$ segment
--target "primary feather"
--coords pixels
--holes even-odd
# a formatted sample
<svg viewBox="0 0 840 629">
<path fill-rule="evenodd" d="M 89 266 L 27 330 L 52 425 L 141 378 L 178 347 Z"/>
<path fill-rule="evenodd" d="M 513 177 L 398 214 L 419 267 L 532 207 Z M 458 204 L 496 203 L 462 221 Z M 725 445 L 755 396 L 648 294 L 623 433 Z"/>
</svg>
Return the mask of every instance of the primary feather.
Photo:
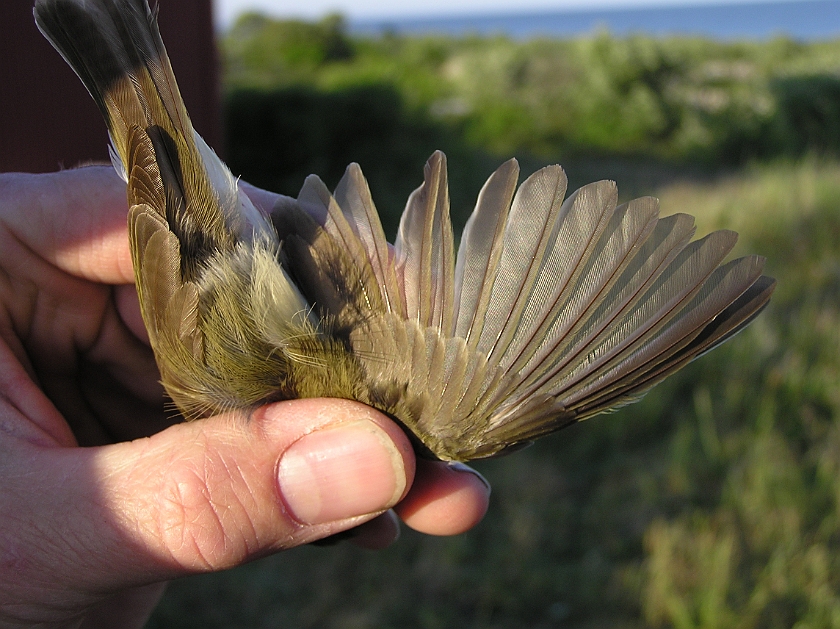
<svg viewBox="0 0 840 629">
<path fill-rule="evenodd" d="M 332 195 L 318 177 L 308 177 L 297 199 L 279 203 L 269 220 L 257 211 L 224 164 L 192 129 L 152 13 L 144 0 L 36 0 L 35 13 L 39 27 L 83 80 L 106 119 L 112 141 L 115 166 L 128 182 L 130 240 L 141 307 L 166 390 L 188 419 L 295 397 L 334 396 L 359 400 L 390 414 L 407 428 L 422 452 L 449 461 L 494 456 L 568 424 L 632 401 L 671 373 L 745 327 L 768 302 L 775 282 L 761 275 L 763 259 L 752 255 L 725 263 L 737 235 L 721 230 L 694 242 L 693 218 L 683 214 L 660 218 L 656 200 L 644 197 L 618 207 L 615 183 L 598 181 L 566 197 L 566 177 L 559 165 L 543 168 L 518 186 L 519 169 L 515 159 L 505 163 L 486 181 L 456 253 L 450 220 L 446 158 L 436 152 L 426 164 L 424 182 L 408 199 L 394 247 L 388 245 L 366 182 L 358 165 L 352 164 Z"/>
</svg>

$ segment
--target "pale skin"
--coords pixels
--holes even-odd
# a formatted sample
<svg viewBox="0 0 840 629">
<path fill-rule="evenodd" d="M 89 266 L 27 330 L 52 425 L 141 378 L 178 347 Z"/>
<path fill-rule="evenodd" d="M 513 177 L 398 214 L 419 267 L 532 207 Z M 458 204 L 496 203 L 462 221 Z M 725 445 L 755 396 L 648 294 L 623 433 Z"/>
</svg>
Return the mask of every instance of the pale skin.
<svg viewBox="0 0 840 629">
<path fill-rule="evenodd" d="M 372 548 L 385 547 L 398 537 L 397 517 L 418 531 L 435 535 L 456 535 L 474 526 L 487 511 L 488 484 L 469 468 L 415 459 L 410 443 L 397 425 L 373 409 L 345 400 L 312 399 L 280 402 L 243 415 L 218 416 L 191 423 L 177 423 L 172 408 L 167 408 L 139 313 L 127 240 L 125 187 L 110 167 L 94 166 L 46 175 L 0 174 L 0 515 L 0 627 L 143 627 L 169 579 L 189 574 L 226 569 L 252 559 L 351 529 L 355 543 Z M 273 205 L 274 195 L 248 187 L 248 192 L 259 206 Z"/>
</svg>

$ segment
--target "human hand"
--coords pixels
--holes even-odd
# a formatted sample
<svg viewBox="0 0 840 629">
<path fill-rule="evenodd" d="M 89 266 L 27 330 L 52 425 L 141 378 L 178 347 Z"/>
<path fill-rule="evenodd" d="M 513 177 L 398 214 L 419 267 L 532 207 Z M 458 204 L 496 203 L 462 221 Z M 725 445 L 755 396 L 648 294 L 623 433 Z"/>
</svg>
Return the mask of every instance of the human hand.
<svg viewBox="0 0 840 629">
<path fill-rule="evenodd" d="M 0 174 L 0 452 L 0 626 L 89 627 L 141 627 L 162 593 L 165 581 L 185 574 L 224 569 L 270 553 L 354 528 L 357 543 L 380 548 L 394 540 L 398 530 L 394 511 L 412 528 L 431 534 L 457 534 L 478 523 L 486 509 L 489 490 L 480 477 L 464 468 L 415 459 L 409 442 L 398 426 L 374 410 L 350 401 L 309 399 L 277 403 L 257 410 L 250 418 L 220 416 L 190 423 L 175 423 L 171 409 L 166 410 L 154 360 L 139 313 L 127 240 L 125 187 L 109 167 L 90 167 L 47 175 Z M 274 196 L 248 187 L 257 205 L 271 203 Z"/>
</svg>

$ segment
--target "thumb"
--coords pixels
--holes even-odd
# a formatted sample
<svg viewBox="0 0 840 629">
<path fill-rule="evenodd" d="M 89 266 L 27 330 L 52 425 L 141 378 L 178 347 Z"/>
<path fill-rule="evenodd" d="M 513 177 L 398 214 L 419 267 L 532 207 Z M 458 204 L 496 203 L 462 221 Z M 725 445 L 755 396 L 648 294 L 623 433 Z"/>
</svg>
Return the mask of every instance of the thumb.
<svg viewBox="0 0 840 629">
<path fill-rule="evenodd" d="M 114 590 L 197 572 L 223 569 L 264 554 L 312 541 L 361 524 L 397 503 L 404 496 L 414 477 L 414 457 L 409 441 L 397 425 L 367 406 L 343 400 L 296 400 L 259 408 L 247 419 L 240 416 L 222 416 L 174 426 L 150 438 L 98 448 L 61 450 L 66 470 L 50 475 L 63 481 L 52 508 L 66 510 L 71 504 L 72 518 L 44 514 L 44 521 L 65 522 L 54 538 L 81 545 L 72 554 L 86 558 L 60 570 L 77 585 Z M 72 574 L 77 566 L 85 575 Z M 60 578 L 53 563 L 53 578 Z"/>
</svg>

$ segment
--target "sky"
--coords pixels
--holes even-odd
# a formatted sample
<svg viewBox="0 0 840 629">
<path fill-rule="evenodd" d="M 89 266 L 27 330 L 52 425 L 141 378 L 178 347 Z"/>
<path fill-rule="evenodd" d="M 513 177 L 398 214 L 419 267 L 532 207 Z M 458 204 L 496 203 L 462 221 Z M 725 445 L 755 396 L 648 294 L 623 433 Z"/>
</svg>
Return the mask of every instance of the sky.
<svg viewBox="0 0 840 629">
<path fill-rule="evenodd" d="M 246 10 L 258 10 L 269 15 L 281 17 L 319 18 L 330 12 L 340 12 L 347 18 L 358 19 L 418 16 L 425 17 L 464 14 L 473 14 L 492 11 L 498 13 L 515 11 L 521 13 L 531 10 L 544 10 L 597 9 L 607 7 L 671 6 L 726 3 L 726 0 L 520 0 L 515 7 L 510 0 L 290 0 L 214 0 L 215 19 L 218 27 L 228 28 L 238 14 Z"/>
</svg>

